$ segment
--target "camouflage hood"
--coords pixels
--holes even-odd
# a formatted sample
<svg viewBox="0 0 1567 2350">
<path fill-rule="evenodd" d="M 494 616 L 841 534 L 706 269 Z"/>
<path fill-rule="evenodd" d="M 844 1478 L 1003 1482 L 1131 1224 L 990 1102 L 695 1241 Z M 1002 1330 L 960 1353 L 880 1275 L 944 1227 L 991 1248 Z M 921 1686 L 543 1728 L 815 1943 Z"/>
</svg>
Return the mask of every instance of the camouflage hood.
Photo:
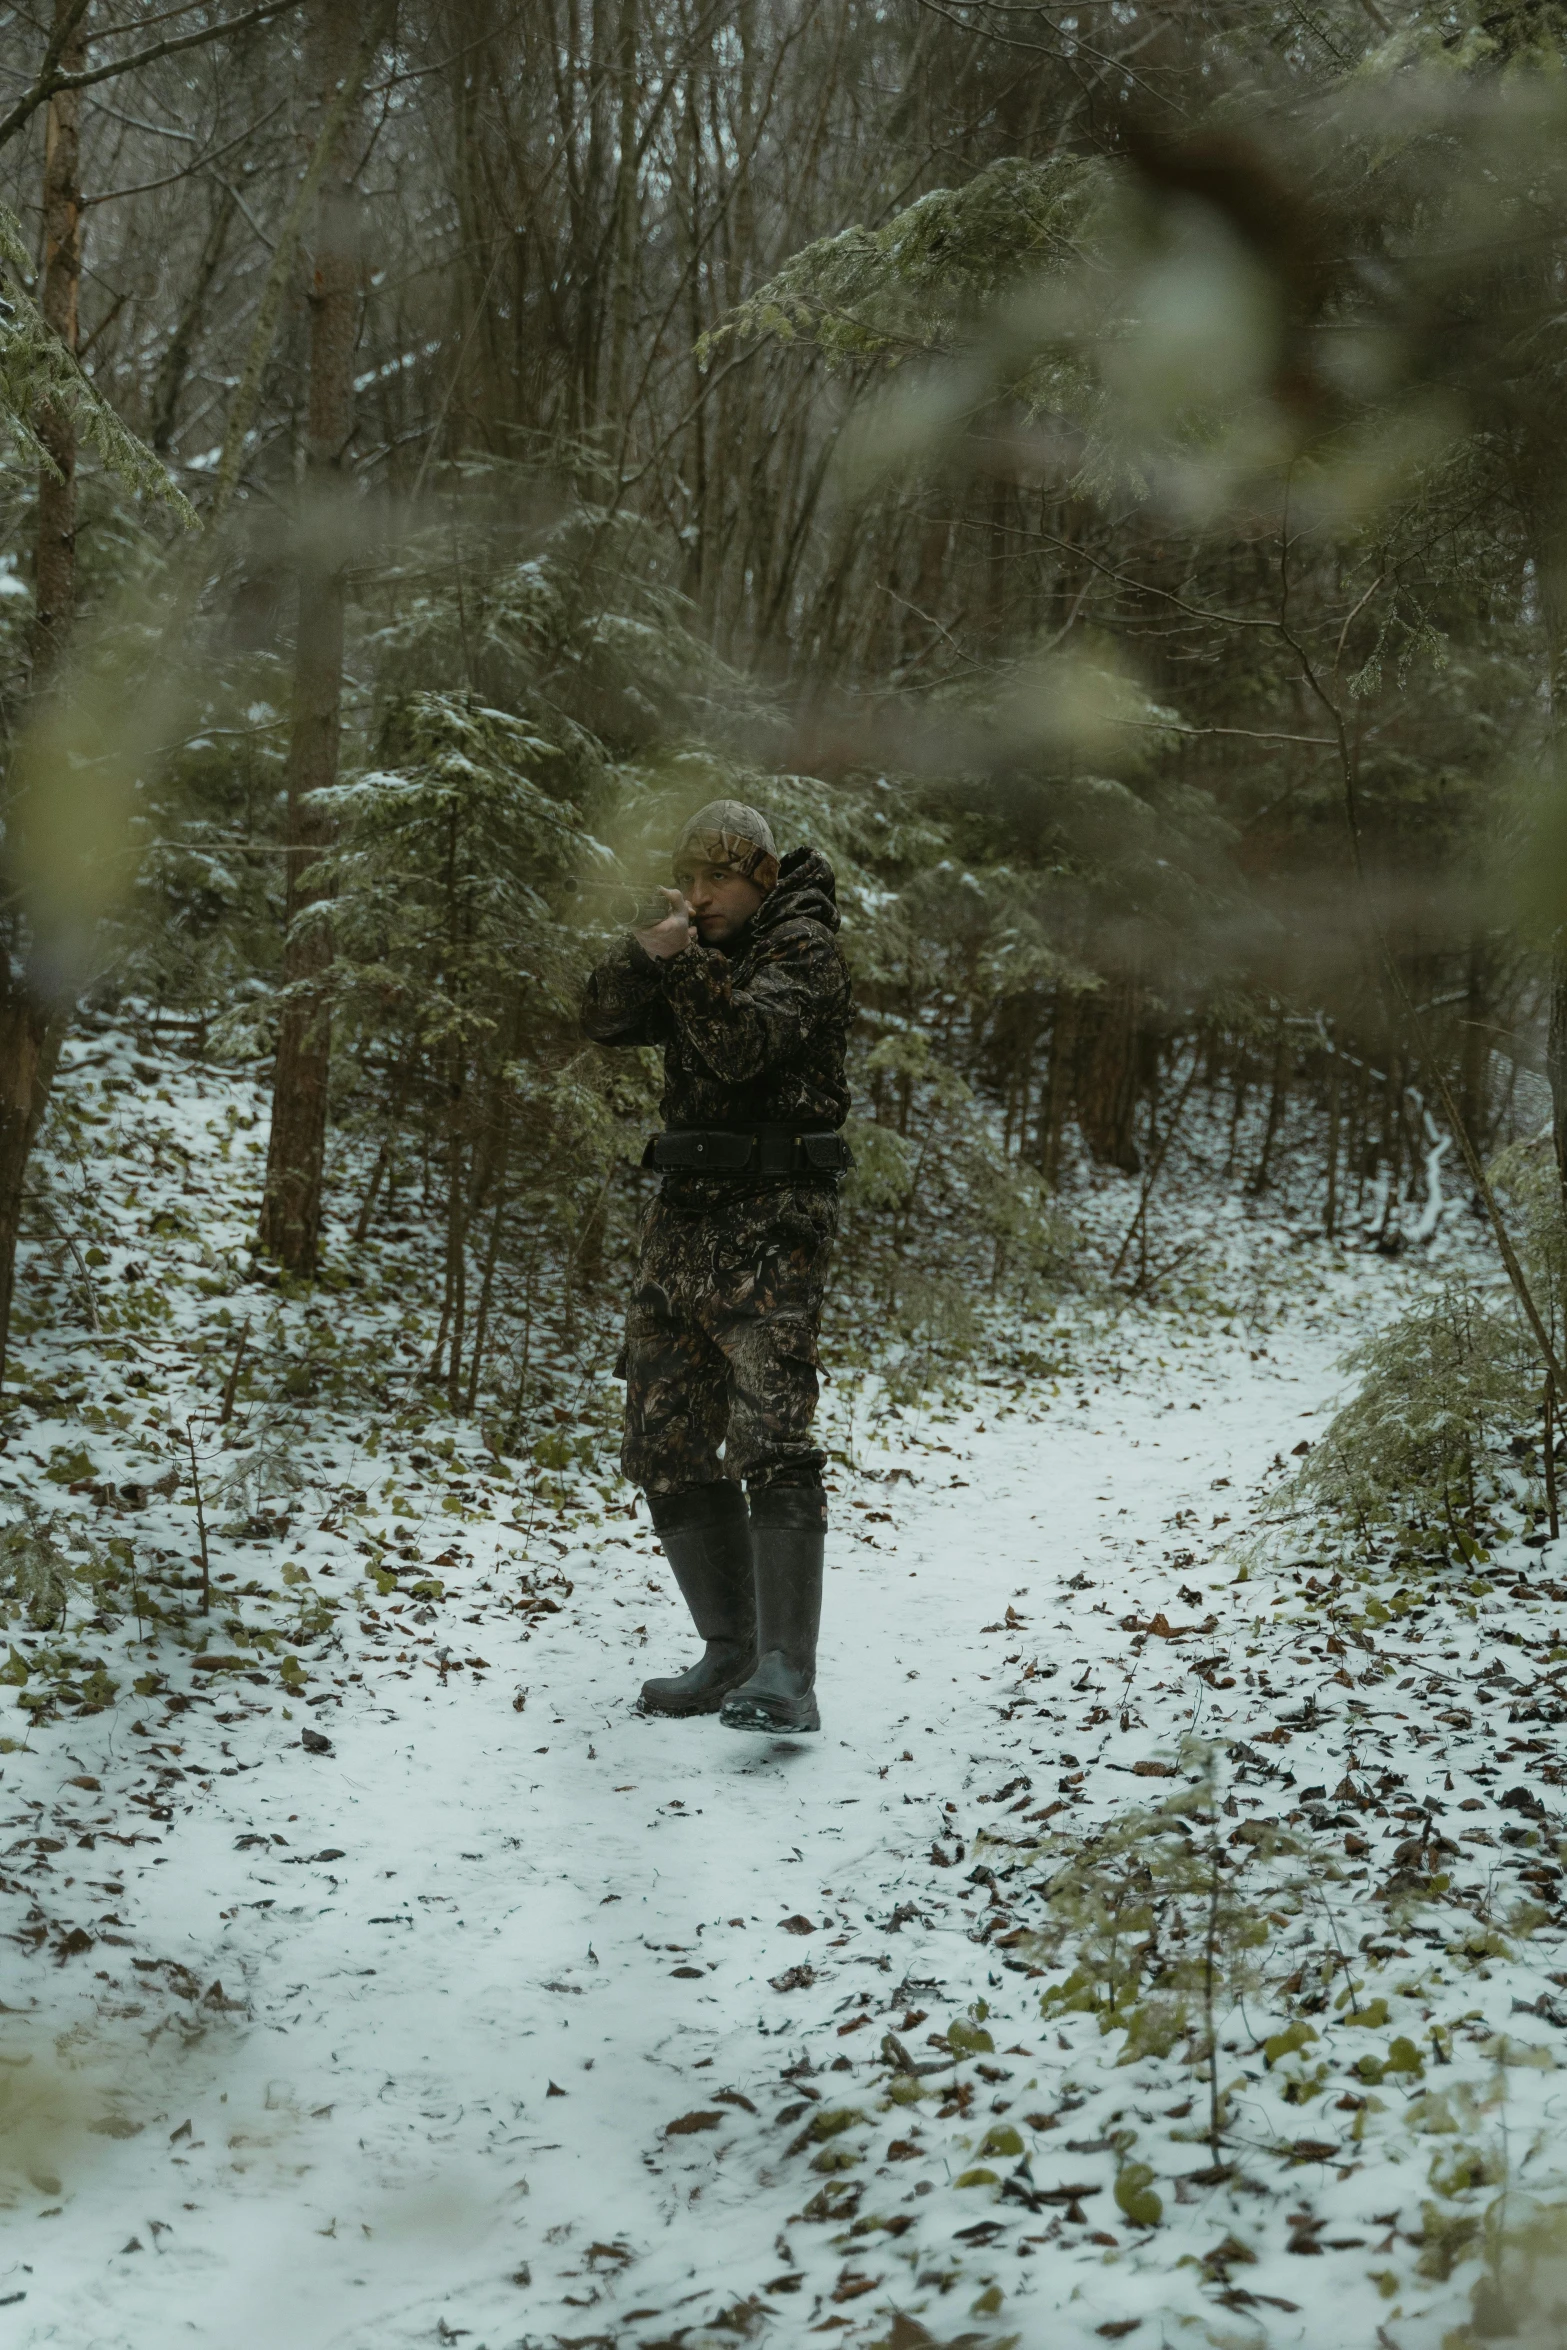
<svg viewBox="0 0 1567 2350">
<path fill-rule="evenodd" d="M 842 919 L 837 909 L 835 875 L 824 857 L 813 848 L 803 847 L 788 853 L 779 863 L 778 878 L 756 914 L 730 944 L 730 956 L 746 954 L 754 944 L 781 925 L 798 919 L 821 923 L 830 932 L 838 931 Z"/>
<path fill-rule="evenodd" d="M 835 936 L 840 922 L 832 869 L 818 851 L 807 847 L 791 851 L 780 863 L 777 882 L 751 920 L 724 950 L 697 946 L 658 962 L 628 937 L 590 975 L 582 1008 L 585 1033 L 605 1044 L 662 1046 L 666 1079 L 662 1108 L 666 1126 L 741 1129 L 762 1124 L 838 1129 L 848 1114 L 849 1098 L 844 1071 L 847 1035 L 853 1012 L 849 973 Z"/>
</svg>

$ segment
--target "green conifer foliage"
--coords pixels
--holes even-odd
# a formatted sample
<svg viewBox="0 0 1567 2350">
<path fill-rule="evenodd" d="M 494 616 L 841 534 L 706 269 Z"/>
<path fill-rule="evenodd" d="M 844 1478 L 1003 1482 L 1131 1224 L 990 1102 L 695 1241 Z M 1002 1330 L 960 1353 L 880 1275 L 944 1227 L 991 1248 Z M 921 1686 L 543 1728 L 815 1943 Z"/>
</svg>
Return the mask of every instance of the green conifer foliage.
<svg viewBox="0 0 1567 2350">
<path fill-rule="evenodd" d="M 1457 1281 L 1391 1323 L 1346 1359 L 1360 1383 L 1292 1482 L 1297 1497 L 1336 1516 L 1349 1534 L 1365 1538 L 1392 1525 L 1474 1554 L 1489 1509 L 1509 1491 L 1498 1458 L 1513 1430 L 1532 1418 L 1538 1387 L 1536 1358 L 1511 1304 Z"/>
<path fill-rule="evenodd" d="M 31 300 L 19 288 L 16 277 L 31 275 L 32 264 L 19 222 L 0 205 L 0 261 L 13 273 L 0 300 L 0 430 L 9 435 L 22 462 L 55 470 L 31 420 L 45 401 L 70 409 L 79 433 L 96 451 L 107 469 L 116 474 L 135 494 L 168 503 L 190 525 L 196 514 L 154 454 L 123 424 L 112 405 L 96 390 L 71 351 L 48 329 Z"/>
<path fill-rule="evenodd" d="M 946 354 L 989 330 L 995 306 L 1041 276 L 1062 277 L 1078 263 L 1110 193 L 1103 169 L 1090 159 L 1062 154 L 1036 163 L 1012 156 L 996 161 L 961 188 L 930 190 L 877 230 L 855 226 L 806 246 L 708 340 L 714 348 L 727 339 L 769 335 L 784 341 L 809 340 L 835 365 L 871 362 L 893 368 L 912 358 Z M 1041 379 L 1032 386 L 1035 401 L 1044 401 L 1051 387 Z"/>
</svg>

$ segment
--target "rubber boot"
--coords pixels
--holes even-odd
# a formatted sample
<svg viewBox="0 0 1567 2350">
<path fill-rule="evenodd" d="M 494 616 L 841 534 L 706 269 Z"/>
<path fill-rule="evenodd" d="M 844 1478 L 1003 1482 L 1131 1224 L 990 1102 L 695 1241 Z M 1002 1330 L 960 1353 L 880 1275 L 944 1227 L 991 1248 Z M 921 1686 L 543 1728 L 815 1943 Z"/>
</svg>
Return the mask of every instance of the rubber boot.
<svg viewBox="0 0 1567 2350">
<path fill-rule="evenodd" d="M 725 1727 L 767 1734 L 809 1733 L 821 1728 L 814 1688 L 816 1649 L 821 1607 L 826 1502 L 819 1487 L 768 1486 L 751 1496 L 751 1528 L 755 1562 L 758 1662 L 754 1673 L 724 1700 L 720 1717 Z"/>
<path fill-rule="evenodd" d="M 697 1630 L 706 1644 L 702 1659 L 681 1675 L 649 1680 L 641 1690 L 640 1709 L 647 1714 L 686 1716 L 717 1712 L 726 1694 L 752 1672 L 756 1660 L 754 1592 L 750 1528 L 745 1497 L 738 1486 L 726 1480 L 649 1500 L 654 1526 Z"/>
</svg>

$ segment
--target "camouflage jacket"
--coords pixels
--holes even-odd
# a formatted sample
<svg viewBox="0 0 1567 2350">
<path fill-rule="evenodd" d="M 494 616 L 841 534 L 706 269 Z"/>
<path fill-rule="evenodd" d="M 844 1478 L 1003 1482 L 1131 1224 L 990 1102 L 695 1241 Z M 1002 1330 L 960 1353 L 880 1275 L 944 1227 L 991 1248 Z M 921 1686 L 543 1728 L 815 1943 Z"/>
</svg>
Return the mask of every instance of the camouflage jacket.
<svg viewBox="0 0 1567 2350">
<path fill-rule="evenodd" d="M 852 1007 L 850 975 L 834 934 L 839 926 L 833 871 L 816 851 L 804 847 L 782 858 L 778 881 L 752 920 L 723 951 L 694 944 L 670 959 L 651 958 L 629 934 L 589 976 L 581 1018 L 586 1035 L 609 1046 L 661 1045 L 665 1063 L 664 1120 L 667 1127 L 743 1129 L 765 1123 L 837 1130 L 850 1108 L 843 1064 Z"/>
</svg>

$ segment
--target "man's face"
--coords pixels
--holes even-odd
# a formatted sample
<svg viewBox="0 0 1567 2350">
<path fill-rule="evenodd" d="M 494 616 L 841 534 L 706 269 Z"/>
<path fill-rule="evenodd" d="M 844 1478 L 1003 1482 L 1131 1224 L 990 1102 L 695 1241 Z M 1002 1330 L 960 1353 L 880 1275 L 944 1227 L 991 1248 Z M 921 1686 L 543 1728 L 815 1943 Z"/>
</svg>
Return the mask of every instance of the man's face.
<svg viewBox="0 0 1567 2350">
<path fill-rule="evenodd" d="M 721 946 L 736 936 L 761 906 L 765 893 L 751 880 L 726 867 L 697 862 L 681 865 L 674 876 L 683 893 L 696 931 L 704 945 Z"/>
</svg>

